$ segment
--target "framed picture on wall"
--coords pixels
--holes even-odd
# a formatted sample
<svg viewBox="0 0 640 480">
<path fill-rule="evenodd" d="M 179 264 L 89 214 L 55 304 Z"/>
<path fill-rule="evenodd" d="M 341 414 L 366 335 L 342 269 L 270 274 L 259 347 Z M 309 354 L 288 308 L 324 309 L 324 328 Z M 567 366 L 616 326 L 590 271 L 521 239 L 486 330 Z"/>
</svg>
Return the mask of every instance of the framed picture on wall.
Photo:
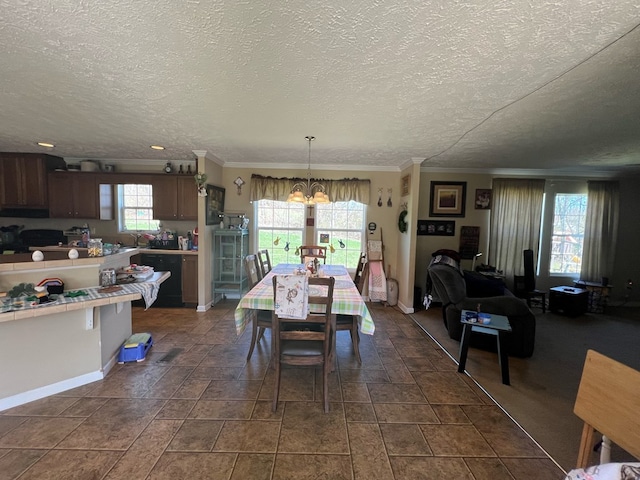
<svg viewBox="0 0 640 480">
<path fill-rule="evenodd" d="M 466 188 L 466 182 L 443 182 L 431 181 L 430 210 L 430 216 L 435 217 L 465 217 Z"/>
<path fill-rule="evenodd" d="M 449 236 L 455 236 L 455 221 L 446 221 L 424 220 L 418 220 L 418 228 L 417 235 Z"/>
<path fill-rule="evenodd" d="M 224 212 L 225 190 L 223 187 L 218 187 L 213 185 L 207 184 L 206 187 L 207 196 L 205 197 L 206 205 L 206 225 L 210 225 L 219 224 L 220 220 L 219 215 Z"/>
<path fill-rule="evenodd" d="M 401 182 L 401 196 L 405 196 L 409 195 L 410 191 L 410 187 L 411 177 L 410 175 L 406 175 L 402 177 Z"/>
<path fill-rule="evenodd" d="M 492 189 L 476 189 L 475 199 L 474 204 L 476 209 L 491 209 L 491 197 Z"/>
</svg>

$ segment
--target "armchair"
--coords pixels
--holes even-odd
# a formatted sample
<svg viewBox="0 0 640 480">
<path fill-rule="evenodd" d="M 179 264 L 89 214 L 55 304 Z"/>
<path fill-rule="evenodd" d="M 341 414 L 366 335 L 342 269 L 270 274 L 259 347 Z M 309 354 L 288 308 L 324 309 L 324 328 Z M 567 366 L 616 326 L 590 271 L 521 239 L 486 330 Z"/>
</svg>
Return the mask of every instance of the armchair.
<svg viewBox="0 0 640 480">
<path fill-rule="evenodd" d="M 460 319 L 462 309 L 475 310 L 480 303 L 482 312 L 497 314 L 507 316 L 512 328 L 512 333 L 506 337 L 505 342 L 509 356 L 528 357 L 533 354 L 535 339 L 536 318 L 523 300 L 510 295 L 486 297 L 467 297 L 465 280 L 462 271 L 449 263 L 438 263 L 435 257 L 428 268 L 428 274 L 435 294 L 442 303 L 443 319 L 450 338 L 460 341 L 463 329 Z M 487 343 L 486 336 L 472 336 L 471 345 L 476 347 L 490 349 L 495 348 L 493 342 Z"/>
</svg>

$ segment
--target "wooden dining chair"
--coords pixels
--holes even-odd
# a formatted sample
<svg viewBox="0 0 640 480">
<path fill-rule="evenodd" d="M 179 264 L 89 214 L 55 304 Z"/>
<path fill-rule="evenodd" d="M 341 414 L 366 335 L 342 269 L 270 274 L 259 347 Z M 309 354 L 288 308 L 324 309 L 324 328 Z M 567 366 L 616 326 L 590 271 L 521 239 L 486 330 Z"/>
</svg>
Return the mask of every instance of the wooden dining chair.
<svg viewBox="0 0 640 480">
<path fill-rule="evenodd" d="M 336 319 L 336 332 L 343 331 L 349 331 L 355 356 L 360 365 L 362 362 L 359 350 L 359 344 L 358 317 L 354 315 L 337 314 Z M 354 283 L 359 293 L 362 293 L 363 281 L 363 276 L 362 276 L 364 265 L 366 261 L 366 253 L 362 252 L 360 256 L 354 277 Z"/>
<path fill-rule="evenodd" d="M 301 246 L 299 247 L 301 262 L 303 265 L 316 258 L 324 264 L 326 263 L 326 256 L 327 246 L 322 246 L 313 245 L 311 246 Z"/>
<path fill-rule="evenodd" d="M 254 310 L 251 312 L 252 322 L 252 336 L 249 351 L 247 357 L 247 361 L 249 360 L 257 343 L 263 338 L 265 330 L 272 327 L 272 320 L 270 311 L 264 310 Z M 244 266 L 248 281 L 249 289 L 253 288 L 261 279 L 259 272 L 258 257 L 252 254 L 246 256 L 244 260 Z"/>
<path fill-rule="evenodd" d="M 366 252 L 361 252 L 358 263 L 355 273 L 354 278 L 354 283 L 358 291 L 358 292 L 362 293 L 363 284 L 364 278 L 363 274 L 364 268 L 366 261 Z"/>
<path fill-rule="evenodd" d="M 275 383 L 272 410 L 277 411 L 282 365 L 301 366 L 321 366 L 323 378 L 323 405 L 325 414 L 329 412 L 329 401 L 328 390 L 329 374 L 332 370 L 333 348 L 335 344 L 335 317 L 332 313 L 333 294 L 335 278 L 331 277 L 308 278 L 309 288 L 308 305 L 324 305 L 324 313 L 308 313 L 306 320 L 278 316 L 274 310 L 272 314 L 272 329 L 274 345 Z M 277 304 L 278 275 L 274 275 L 273 279 L 274 297 L 274 304 Z"/>
<path fill-rule="evenodd" d="M 268 249 L 258 250 L 257 255 L 258 259 L 262 276 L 264 278 L 272 269 L 269 253 Z"/>
</svg>

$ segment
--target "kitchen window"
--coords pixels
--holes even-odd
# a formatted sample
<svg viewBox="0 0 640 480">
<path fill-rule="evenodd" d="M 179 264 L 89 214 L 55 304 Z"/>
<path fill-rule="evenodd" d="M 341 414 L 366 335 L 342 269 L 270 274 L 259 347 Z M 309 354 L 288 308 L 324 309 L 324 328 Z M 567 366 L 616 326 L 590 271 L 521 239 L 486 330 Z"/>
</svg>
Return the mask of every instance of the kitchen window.
<svg viewBox="0 0 640 480">
<path fill-rule="evenodd" d="M 142 231 L 159 231 L 159 220 L 154 219 L 153 208 L 153 195 L 152 185 L 148 184 L 122 184 L 118 185 L 119 225 L 119 231 L 123 233 Z"/>
<path fill-rule="evenodd" d="M 284 263 L 300 263 L 300 256 L 295 254 L 298 247 L 305 244 L 314 244 L 327 246 L 327 263 L 344 265 L 355 270 L 363 247 L 365 219 L 366 215 L 365 205 L 354 201 L 315 205 L 311 207 L 300 204 L 268 200 L 254 201 L 256 224 L 257 250 L 268 249 L 273 264 Z"/>
<path fill-rule="evenodd" d="M 344 265 L 348 267 L 355 268 L 358 264 L 363 247 L 363 242 L 365 223 L 365 204 L 353 201 L 346 202 L 334 202 L 327 204 L 319 204 L 315 206 L 315 237 L 317 245 L 328 245 L 327 256 L 327 263 Z"/>
<path fill-rule="evenodd" d="M 269 200 L 261 200 L 254 203 L 257 221 L 257 227 L 258 250 L 268 249 L 273 266 L 279 263 L 300 263 L 300 258 L 295 253 L 297 247 L 303 244 L 305 228 L 305 205 Z"/>
</svg>

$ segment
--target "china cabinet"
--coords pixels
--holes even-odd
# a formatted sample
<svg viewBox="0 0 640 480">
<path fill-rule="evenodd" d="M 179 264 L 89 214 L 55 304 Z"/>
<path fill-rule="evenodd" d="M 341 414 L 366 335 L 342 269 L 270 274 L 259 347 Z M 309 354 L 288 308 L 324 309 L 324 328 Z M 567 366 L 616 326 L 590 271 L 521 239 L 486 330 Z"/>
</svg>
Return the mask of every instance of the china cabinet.
<svg viewBox="0 0 640 480">
<path fill-rule="evenodd" d="M 244 229 L 220 229 L 214 231 L 214 270 L 213 274 L 214 278 L 213 287 L 214 299 L 224 298 L 228 296 L 239 298 L 248 290 L 248 282 L 243 263 L 243 258 L 248 254 L 249 244 L 249 239 L 248 230 Z"/>
</svg>

